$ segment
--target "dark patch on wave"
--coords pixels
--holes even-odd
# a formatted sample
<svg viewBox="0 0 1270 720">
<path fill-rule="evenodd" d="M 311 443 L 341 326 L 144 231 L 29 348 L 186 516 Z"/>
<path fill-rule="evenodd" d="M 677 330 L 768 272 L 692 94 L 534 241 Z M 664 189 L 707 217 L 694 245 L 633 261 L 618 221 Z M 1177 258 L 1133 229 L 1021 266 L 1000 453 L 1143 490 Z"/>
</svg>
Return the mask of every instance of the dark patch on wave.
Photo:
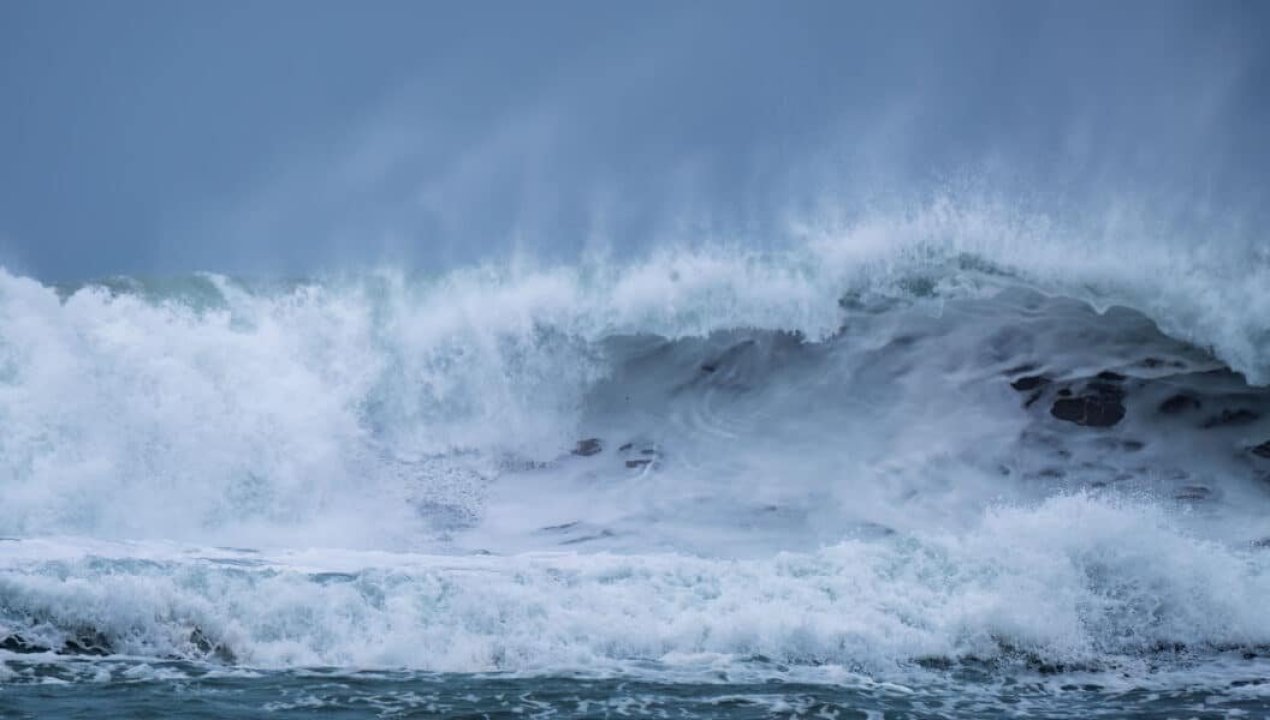
<svg viewBox="0 0 1270 720">
<path fill-rule="evenodd" d="M 740 329 L 674 340 L 651 336 L 618 336 L 605 341 L 615 371 L 587 397 L 589 416 L 610 421 L 615 417 L 640 419 L 651 433 L 665 417 L 688 417 L 707 431 L 713 422 L 745 435 L 792 427 L 803 410 L 823 419 L 822 428 L 791 438 L 792 445 L 814 438 L 831 443 L 827 426 L 857 424 L 866 411 L 885 417 L 903 402 L 915 409 L 942 408 L 951 427 L 979 414 L 997 415 L 995 383 L 1022 397 L 1017 450 L 998 462 L 1004 475 L 1058 482 L 1066 487 L 1107 487 L 1131 481 L 1179 501 L 1197 503 L 1223 498 L 1222 478 L 1240 476 L 1270 485 L 1270 389 L 1253 386 L 1206 350 L 1166 336 L 1146 315 L 1120 306 L 1099 313 L 1083 302 L 1011 289 L 991 298 L 949 300 L 938 317 L 912 305 L 849 311 L 841 333 L 817 342 L 791 332 Z M 745 412 L 763 423 L 744 426 Z M 668 437 L 671 445 L 692 438 Z"/>
<path fill-rule="evenodd" d="M 126 639 L 92 626 L 80 625 L 58 630 L 44 622 L 42 628 L 32 625 L 29 631 L 12 631 L 0 637 L 0 649 L 18 654 L 52 654 L 60 656 L 103 657 L 129 653 Z M 235 664 L 238 660 L 236 653 L 224 642 L 216 638 L 197 624 L 185 630 L 175 632 L 183 638 L 171 652 L 167 653 L 166 660 L 198 660 L 223 664 Z"/>
</svg>

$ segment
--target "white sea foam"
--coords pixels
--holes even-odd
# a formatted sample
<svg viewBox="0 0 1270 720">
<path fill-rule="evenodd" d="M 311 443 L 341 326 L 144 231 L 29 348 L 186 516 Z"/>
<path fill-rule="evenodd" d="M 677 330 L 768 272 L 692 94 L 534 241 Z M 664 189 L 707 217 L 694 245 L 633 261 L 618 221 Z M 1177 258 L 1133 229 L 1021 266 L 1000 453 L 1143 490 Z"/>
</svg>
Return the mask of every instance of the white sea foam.
<svg viewBox="0 0 1270 720">
<path fill-rule="evenodd" d="M 920 658 L 1021 655 L 1064 663 L 1130 658 L 1177 645 L 1206 648 L 1270 644 L 1260 599 L 1267 595 L 1264 471 L 1250 448 L 1270 437 L 1258 384 L 1270 379 L 1270 266 L 1264 254 L 1198 242 L 1188 252 L 1117 225 L 1123 236 L 1081 234 L 995 210 L 937 203 L 916 214 L 800 229 L 800 244 L 766 254 L 720 247 L 667 249 L 622 266 L 591 260 L 572 267 L 489 265 L 421 279 L 391 272 L 273 286 L 202 275 L 165 283 L 119 280 L 64 290 L 0 273 L 0 533 L 27 539 L 0 544 L 0 630 L 51 646 L 92 627 L 118 652 L 146 656 L 205 656 L 212 643 L 243 663 L 268 667 L 329 664 L 451 670 L 566 668 L 747 658 L 879 668 Z M 1131 387 L 1124 422 L 1104 431 L 1063 424 L 1008 385 L 1023 364 L 1058 384 L 1113 370 Z M 1209 404 L 1195 419 L 1164 417 L 1154 409 L 1169 392 L 1192 392 Z M 236 554 L 154 544 L 158 541 L 274 549 Z M 145 542 L 129 545 L 30 540 L 60 535 Z M 1232 407 L 1247 420 L 1203 428 Z M 596 454 L 569 452 L 584 437 L 597 437 Z"/>
<path fill-rule="evenodd" d="M 1138 654 L 1180 643 L 1196 648 L 1270 643 L 1270 628 L 1261 601 L 1270 590 L 1270 565 L 1265 557 L 1195 539 L 1151 506 L 1117 504 L 1075 494 L 1032 506 L 990 508 L 968 532 L 920 534 L 886 541 L 851 541 L 810 553 L 784 553 L 761 560 L 723 560 L 665 554 L 631 556 L 570 553 L 467 557 L 312 551 L 269 554 L 64 541 L 23 541 L 8 545 L 0 580 L 10 617 L 27 618 L 26 637 L 45 642 L 94 627 L 124 654 L 200 657 L 189 638 L 194 628 L 250 666 L 327 665 L 461 671 L 618 670 L 649 661 L 687 670 L 762 656 L 776 663 L 825 663 L 880 673 L 917 658 L 948 657 L 1019 660 L 1018 652 L 1049 662 L 1133 664 Z"/>
</svg>

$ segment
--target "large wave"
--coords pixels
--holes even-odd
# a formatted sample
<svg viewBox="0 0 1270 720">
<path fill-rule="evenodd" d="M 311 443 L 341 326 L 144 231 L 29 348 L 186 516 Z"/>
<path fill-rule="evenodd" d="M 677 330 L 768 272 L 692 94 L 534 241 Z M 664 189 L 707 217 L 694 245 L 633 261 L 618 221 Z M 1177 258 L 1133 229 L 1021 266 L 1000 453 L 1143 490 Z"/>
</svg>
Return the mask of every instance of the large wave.
<svg viewBox="0 0 1270 720">
<path fill-rule="evenodd" d="M 1255 648 L 1270 644 L 1270 630 L 1256 600 L 1266 595 L 1270 424 L 1270 263 L 1255 248 L 1145 252 L 1147 241 L 1058 234 L 1043 223 L 938 203 L 920 213 L 805 232 L 800 245 L 767 254 L 721 246 L 667 249 L 637 261 L 548 266 L 516 261 L 421 277 L 391 271 L 284 284 L 202 275 L 160 280 L 118 278 L 65 288 L 0 273 L 0 533 L 11 536 L 0 581 L 0 633 L 11 650 L 203 657 L 273 666 L 308 664 L 402 665 L 443 670 L 525 669 L 646 660 L 693 663 L 712 656 L 869 666 L 936 659 L 1020 657 L 1045 664 L 1086 664 L 1189 649 Z M 310 555 L 284 548 L 347 548 Z M 276 550 L 207 550 L 212 545 Z"/>
</svg>

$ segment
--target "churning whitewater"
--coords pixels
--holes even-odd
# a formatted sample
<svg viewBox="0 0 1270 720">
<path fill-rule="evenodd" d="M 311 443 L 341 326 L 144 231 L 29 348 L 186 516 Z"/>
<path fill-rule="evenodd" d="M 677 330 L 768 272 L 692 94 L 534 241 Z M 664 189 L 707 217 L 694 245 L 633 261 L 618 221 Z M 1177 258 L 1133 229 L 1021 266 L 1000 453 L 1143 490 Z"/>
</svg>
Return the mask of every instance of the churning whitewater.
<svg viewBox="0 0 1270 720">
<path fill-rule="evenodd" d="M 717 247 L 663 251 L 639 261 L 543 266 L 523 260 L 419 278 L 389 271 L 311 281 L 261 283 L 210 275 L 49 286 L 13 273 L 0 274 L 0 681 L 26 683 L 326 670 L 632 678 L 632 682 L 787 682 L 893 690 L 972 670 L 990 683 L 1019 672 L 1139 691 L 1184 668 L 1187 682 L 1239 688 L 1230 703 L 1263 703 L 1270 636 L 1270 308 L 1270 266 L 1263 253 L 1143 253 L 1131 243 L 1067 243 L 1064 250 L 1031 255 L 1030 228 L 940 205 L 926 215 L 811 235 L 799 248 L 762 253 Z"/>
</svg>

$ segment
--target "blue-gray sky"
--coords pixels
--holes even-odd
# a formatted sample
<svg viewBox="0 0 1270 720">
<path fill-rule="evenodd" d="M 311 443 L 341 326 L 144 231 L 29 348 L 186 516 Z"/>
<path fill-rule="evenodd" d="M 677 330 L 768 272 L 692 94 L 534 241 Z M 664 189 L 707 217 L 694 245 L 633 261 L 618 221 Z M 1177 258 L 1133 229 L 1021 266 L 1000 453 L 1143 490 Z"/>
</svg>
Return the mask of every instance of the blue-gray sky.
<svg viewBox="0 0 1270 720">
<path fill-rule="evenodd" d="M 671 233 L 719 233 L 764 238 L 791 207 L 929 187 L 969 173 L 1070 197 L 1114 190 L 1180 199 L 1217 212 L 1255 212 L 1270 202 L 1270 5 L 1254 2 L 1019 3 L 677 2 L 404 2 L 117 0 L 0 0 L 0 263 L 48 279 L 197 270 L 300 274 L 383 260 L 427 267 L 472 260 L 523 243 L 566 256 L 599 239 L 634 248 Z"/>
</svg>

